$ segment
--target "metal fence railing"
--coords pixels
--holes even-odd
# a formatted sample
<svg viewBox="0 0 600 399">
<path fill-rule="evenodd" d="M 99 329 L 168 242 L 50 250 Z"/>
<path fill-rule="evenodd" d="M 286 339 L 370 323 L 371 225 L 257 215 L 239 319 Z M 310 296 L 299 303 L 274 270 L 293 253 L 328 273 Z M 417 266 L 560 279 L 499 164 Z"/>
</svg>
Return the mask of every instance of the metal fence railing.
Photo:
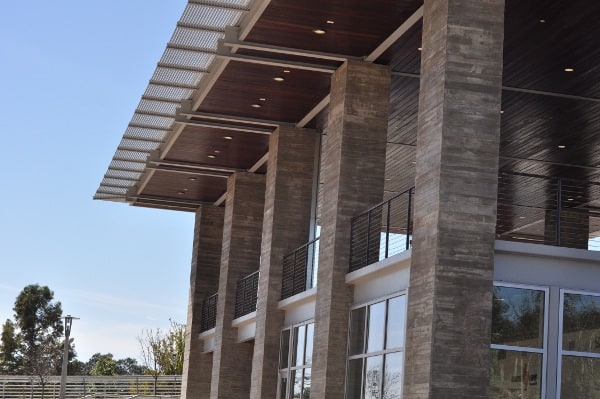
<svg viewBox="0 0 600 399">
<path fill-rule="evenodd" d="M 155 380 L 153 376 L 147 375 L 123 375 L 119 376 L 67 376 L 65 394 L 65 398 L 69 399 L 90 398 L 104 399 L 141 397 L 150 398 L 179 398 L 181 391 L 181 376 L 160 376 Z M 0 380 L 0 394 L 2 399 L 42 399 L 42 389 L 44 399 L 58 399 L 60 392 L 60 376 L 47 376 L 44 388 L 38 377 L 1 375 Z M 154 394 L 156 385 L 156 395 Z"/>
<path fill-rule="evenodd" d="M 218 298 L 218 294 L 216 293 L 206 298 L 202 303 L 200 326 L 200 332 L 207 331 L 215 327 L 216 323 L 217 304 Z"/>
<path fill-rule="evenodd" d="M 409 249 L 411 245 L 412 235 L 412 223 L 414 188 L 411 188 L 353 218 L 351 222 L 351 245 L 349 270 L 354 271 Z"/>
<path fill-rule="evenodd" d="M 297 294 L 303 292 L 316 286 L 317 282 L 318 259 L 319 249 L 319 237 L 303 245 L 284 257 L 283 262 L 282 287 L 281 299 L 285 299 Z"/>
<path fill-rule="evenodd" d="M 498 206 L 496 232 L 498 239 L 592 250 L 600 250 L 600 183 L 517 173 L 501 173 L 499 177 L 498 194 Z"/>
<path fill-rule="evenodd" d="M 237 318 L 246 315 L 255 311 L 256 309 L 258 290 L 259 272 L 256 271 L 245 277 L 244 277 L 237 282 L 234 318 Z"/>
</svg>

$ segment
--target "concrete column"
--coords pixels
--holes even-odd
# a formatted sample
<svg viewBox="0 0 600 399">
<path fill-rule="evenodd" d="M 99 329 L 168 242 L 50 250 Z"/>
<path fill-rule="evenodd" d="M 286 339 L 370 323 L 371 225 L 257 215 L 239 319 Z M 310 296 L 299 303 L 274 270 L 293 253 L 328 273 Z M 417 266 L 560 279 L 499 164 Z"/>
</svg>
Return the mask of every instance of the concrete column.
<svg viewBox="0 0 600 399">
<path fill-rule="evenodd" d="M 247 399 L 250 389 L 250 380 L 252 364 L 253 345 L 251 342 L 237 343 L 237 329 L 231 326 L 234 315 L 236 292 L 236 285 L 239 279 L 257 270 L 259 266 L 264 206 L 265 176 L 248 173 L 236 173 L 228 179 L 225 211 L 220 272 L 215 333 L 215 350 L 213 354 L 213 363 L 210 399 Z"/>
<path fill-rule="evenodd" d="M 416 189 L 413 244 L 409 295 L 405 361 L 404 398 L 487 398 L 489 391 L 489 354 L 491 321 L 494 250 L 497 198 L 498 154 L 499 149 L 504 11 L 504 0 L 426 0 L 424 9 L 419 118 L 416 159 Z"/>
<path fill-rule="evenodd" d="M 282 274 L 282 261 L 284 256 L 308 241 L 310 225 L 312 191 L 318 135 L 314 130 L 302 129 L 290 127 L 280 127 L 270 137 L 268 166 L 266 178 L 266 186 L 258 301 L 252 375 L 251 399 L 276 398 L 279 356 L 279 340 L 284 314 L 276 308 L 281 296 Z"/>
<path fill-rule="evenodd" d="M 350 238 L 350 222 L 352 218 L 381 201 L 383 197 L 385 158 L 390 86 L 390 71 L 388 67 L 355 61 L 348 61 L 335 72 L 332 78 L 330 108 L 322 162 L 323 200 L 321 206 L 322 224 L 320 246 L 315 323 L 315 338 L 313 354 L 313 378 L 311 392 L 311 399 L 344 399 L 344 389 L 349 311 L 352 300 L 352 289 L 344 283 L 349 266 Z"/>
<path fill-rule="evenodd" d="M 196 213 L 192 259 L 190 278 L 190 289 L 185 340 L 185 347 L 181 394 L 181 399 L 208 399 L 210 394 L 210 388 L 212 369 L 212 354 L 203 354 L 203 345 L 199 339 L 202 302 L 206 297 L 216 292 L 218 286 L 223 229 L 224 208 L 209 206 L 201 206 Z"/>
</svg>

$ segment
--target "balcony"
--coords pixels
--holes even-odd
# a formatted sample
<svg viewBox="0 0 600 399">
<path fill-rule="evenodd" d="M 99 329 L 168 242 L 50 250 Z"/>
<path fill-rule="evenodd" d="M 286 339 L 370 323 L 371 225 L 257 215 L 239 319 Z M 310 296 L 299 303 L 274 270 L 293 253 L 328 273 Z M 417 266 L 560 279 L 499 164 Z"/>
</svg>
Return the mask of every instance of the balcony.
<svg viewBox="0 0 600 399">
<path fill-rule="evenodd" d="M 319 246 L 319 238 L 317 238 L 303 245 L 284 257 L 283 262 L 282 289 L 281 299 L 283 300 L 312 288 L 317 284 L 316 278 L 317 278 Z"/>
<path fill-rule="evenodd" d="M 234 314 L 234 318 L 238 318 L 256 311 L 258 288 L 259 272 L 257 271 L 241 279 L 237 282 L 235 307 Z"/>
<path fill-rule="evenodd" d="M 200 331 L 201 333 L 215 328 L 216 324 L 216 316 L 217 308 L 218 294 L 216 293 L 205 299 L 202 303 L 201 315 L 200 326 Z"/>
<path fill-rule="evenodd" d="M 353 218 L 351 222 L 351 246 L 349 271 L 352 272 L 407 250 L 411 247 L 412 235 L 412 221 L 414 188 L 411 188 L 373 207 L 364 213 Z"/>
</svg>

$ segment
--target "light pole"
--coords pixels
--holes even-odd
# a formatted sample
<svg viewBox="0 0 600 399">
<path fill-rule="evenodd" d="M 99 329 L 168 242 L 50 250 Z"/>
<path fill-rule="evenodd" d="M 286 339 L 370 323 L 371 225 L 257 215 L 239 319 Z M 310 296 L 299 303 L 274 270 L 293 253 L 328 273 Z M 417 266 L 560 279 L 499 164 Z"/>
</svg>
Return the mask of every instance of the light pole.
<svg viewBox="0 0 600 399">
<path fill-rule="evenodd" d="M 64 317 L 65 323 L 65 336 L 63 357 L 62 368 L 61 372 L 60 399 L 65 399 L 66 387 L 66 382 L 68 362 L 69 348 L 69 341 L 72 323 L 73 319 L 77 320 L 79 318 L 68 315 Z"/>
</svg>

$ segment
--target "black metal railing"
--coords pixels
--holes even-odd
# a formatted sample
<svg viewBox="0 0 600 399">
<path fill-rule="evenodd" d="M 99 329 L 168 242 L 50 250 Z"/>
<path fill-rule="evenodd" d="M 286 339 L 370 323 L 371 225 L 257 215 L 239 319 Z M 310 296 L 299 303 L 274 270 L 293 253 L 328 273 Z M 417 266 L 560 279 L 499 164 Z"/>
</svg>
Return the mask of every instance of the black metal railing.
<svg viewBox="0 0 600 399">
<path fill-rule="evenodd" d="M 259 272 L 257 271 L 241 279 L 237 282 L 235 307 L 234 314 L 234 319 L 256 311 L 258 290 Z"/>
<path fill-rule="evenodd" d="M 349 270 L 354 271 L 409 249 L 411 245 L 412 235 L 412 221 L 414 188 L 411 188 L 373 207 L 360 215 L 353 218 L 351 222 L 351 245 Z"/>
<path fill-rule="evenodd" d="M 281 299 L 285 299 L 297 294 L 305 291 L 316 286 L 316 277 L 318 268 L 319 238 L 317 238 L 303 245 L 284 257 L 283 261 L 282 290 Z"/>
<path fill-rule="evenodd" d="M 202 303 L 201 315 L 200 326 L 200 332 L 207 331 L 215 327 L 216 323 L 217 304 L 218 298 L 218 294 L 216 293 L 205 299 Z"/>
<path fill-rule="evenodd" d="M 543 176 L 521 173 L 501 173 L 499 176 L 496 233 L 498 239 L 593 250 L 600 250 L 600 183 L 560 178 L 551 178 Z"/>
</svg>

